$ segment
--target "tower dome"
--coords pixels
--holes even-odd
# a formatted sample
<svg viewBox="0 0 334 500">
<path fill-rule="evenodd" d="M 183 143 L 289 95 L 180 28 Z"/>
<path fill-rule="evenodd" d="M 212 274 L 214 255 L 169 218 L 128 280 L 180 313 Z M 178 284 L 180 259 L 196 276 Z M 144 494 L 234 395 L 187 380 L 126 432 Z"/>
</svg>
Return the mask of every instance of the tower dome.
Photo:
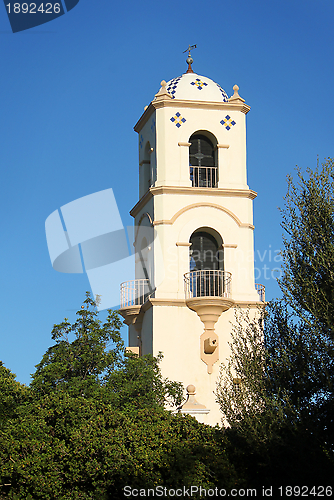
<svg viewBox="0 0 334 500">
<path fill-rule="evenodd" d="M 197 74 L 192 72 L 193 73 L 186 73 L 167 82 L 166 89 L 173 99 L 183 100 L 198 101 L 228 102 L 228 95 L 220 85 L 209 78 Z"/>
</svg>

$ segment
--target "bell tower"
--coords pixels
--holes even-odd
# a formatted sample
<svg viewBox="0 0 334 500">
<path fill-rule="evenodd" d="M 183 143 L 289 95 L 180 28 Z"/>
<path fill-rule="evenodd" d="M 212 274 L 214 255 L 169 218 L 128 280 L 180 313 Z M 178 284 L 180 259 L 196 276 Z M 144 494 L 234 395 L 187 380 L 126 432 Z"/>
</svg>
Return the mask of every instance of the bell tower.
<svg viewBox="0 0 334 500">
<path fill-rule="evenodd" d="M 240 96 L 238 85 L 233 86 L 233 94 L 230 98 L 219 84 L 192 71 L 192 59 L 189 53 L 187 72 L 167 82 L 162 81 L 160 89 L 135 126 L 139 139 L 139 201 L 130 212 L 135 220 L 136 280 L 121 284 L 121 313 L 129 327 L 129 347 L 140 355 L 164 353 L 161 368 L 163 375 L 190 387 L 198 402 L 188 411 L 201 421 L 213 425 L 221 422 L 221 415 L 214 394 L 220 363 L 229 356 L 229 343 L 235 307 L 254 310 L 264 302 L 264 287 L 254 283 L 253 216 L 253 200 L 257 194 L 247 186 L 246 157 L 246 115 L 250 108 Z M 187 412 L 188 401 L 181 411 Z"/>
</svg>

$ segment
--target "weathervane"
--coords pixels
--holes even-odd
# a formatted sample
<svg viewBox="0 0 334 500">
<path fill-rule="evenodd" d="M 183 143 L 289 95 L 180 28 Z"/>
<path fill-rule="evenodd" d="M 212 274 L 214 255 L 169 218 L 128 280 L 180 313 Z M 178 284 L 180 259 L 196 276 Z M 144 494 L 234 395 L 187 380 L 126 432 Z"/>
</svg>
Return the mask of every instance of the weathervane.
<svg viewBox="0 0 334 500">
<path fill-rule="evenodd" d="M 197 45 L 189 45 L 188 48 L 182 53 L 188 52 L 188 56 L 186 60 L 186 61 L 188 64 L 188 69 L 186 73 L 194 73 L 192 69 L 191 65 L 193 62 L 193 60 L 191 56 L 191 50 L 196 49 L 197 47 Z"/>
</svg>

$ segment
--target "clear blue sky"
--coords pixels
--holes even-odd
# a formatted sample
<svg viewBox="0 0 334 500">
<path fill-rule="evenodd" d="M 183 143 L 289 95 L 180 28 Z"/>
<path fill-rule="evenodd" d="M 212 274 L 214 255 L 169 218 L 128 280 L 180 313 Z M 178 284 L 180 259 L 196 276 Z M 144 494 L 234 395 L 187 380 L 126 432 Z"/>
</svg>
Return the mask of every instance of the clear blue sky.
<svg viewBox="0 0 334 500">
<path fill-rule="evenodd" d="M 44 221 L 54 210 L 75 199 L 108 188 L 113 187 L 124 225 L 133 225 L 129 212 L 138 197 L 137 135 L 132 127 L 160 87 L 160 82 L 180 75 L 186 70 L 184 49 L 190 44 L 199 45 L 193 53 L 195 71 L 216 81 L 231 95 L 233 84 L 239 84 L 240 94 L 252 108 L 247 117 L 248 185 L 259 193 L 254 205 L 256 267 L 276 267 L 278 263 L 270 262 L 269 253 L 281 247 L 280 216 L 277 209 L 286 191 L 286 176 L 297 164 L 303 168 L 316 166 L 317 154 L 321 160 L 334 154 L 333 90 L 334 86 L 333 56 L 334 52 L 333 32 L 334 6 L 332 0 L 241 0 L 237 2 L 193 0 L 189 2 L 121 2 L 80 0 L 79 4 L 69 13 L 49 23 L 25 32 L 12 34 L 4 5 L 0 7 L 0 95 L 1 247 L 0 271 L 1 283 L 0 359 L 15 373 L 20 382 L 29 383 L 30 375 L 51 343 L 50 334 L 53 324 L 61 322 L 66 315 L 72 321 L 90 286 L 86 275 L 58 273 L 52 269 L 46 244 Z M 279 294 L 276 282 L 261 275 L 269 299 Z"/>
</svg>

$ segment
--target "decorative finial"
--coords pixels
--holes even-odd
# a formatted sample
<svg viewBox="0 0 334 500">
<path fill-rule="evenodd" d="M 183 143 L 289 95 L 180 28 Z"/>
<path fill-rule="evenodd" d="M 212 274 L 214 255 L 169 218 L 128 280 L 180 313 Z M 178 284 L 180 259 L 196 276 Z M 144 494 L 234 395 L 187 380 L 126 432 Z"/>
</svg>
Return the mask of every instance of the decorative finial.
<svg viewBox="0 0 334 500">
<path fill-rule="evenodd" d="M 196 46 L 198 45 L 189 45 L 187 49 L 183 53 L 188 52 L 188 56 L 186 60 L 186 61 L 188 64 L 188 68 L 186 72 L 187 73 L 194 73 L 191 66 L 193 62 L 193 60 L 191 56 L 191 52 L 190 51 L 198 47 Z"/>
<path fill-rule="evenodd" d="M 187 393 L 187 395 L 189 395 L 194 396 L 196 393 L 196 389 L 194 385 L 190 384 L 191 385 L 188 385 L 186 389 Z"/>
<path fill-rule="evenodd" d="M 204 406 L 206 405 L 201 404 L 197 401 L 195 397 L 196 391 L 195 385 L 189 384 L 186 389 L 187 393 L 187 398 L 186 402 L 178 409 L 183 413 L 188 413 L 192 414 L 199 413 L 207 414 L 211 410 L 209 410 Z"/>
<path fill-rule="evenodd" d="M 161 83 L 161 87 L 159 91 L 155 96 L 155 100 L 170 99 L 172 99 L 172 97 L 168 92 L 166 86 L 167 84 L 165 80 L 162 80 Z"/>
<path fill-rule="evenodd" d="M 240 97 L 239 92 L 238 94 L 239 89 L 238 85 L 234 85 L 233 87 L 234 95 L 229 98 L 229 102 L 237 102 L 235 103 L 245 102 L 245 100 Z"/>
<path fill-rule="evenodd" d="M 233 87 L 234 93 L 234 97 L 240 97 L 238 93 L 239 89 L 239 86 L 238 85 L 234 85 Z"/>
</svg>

